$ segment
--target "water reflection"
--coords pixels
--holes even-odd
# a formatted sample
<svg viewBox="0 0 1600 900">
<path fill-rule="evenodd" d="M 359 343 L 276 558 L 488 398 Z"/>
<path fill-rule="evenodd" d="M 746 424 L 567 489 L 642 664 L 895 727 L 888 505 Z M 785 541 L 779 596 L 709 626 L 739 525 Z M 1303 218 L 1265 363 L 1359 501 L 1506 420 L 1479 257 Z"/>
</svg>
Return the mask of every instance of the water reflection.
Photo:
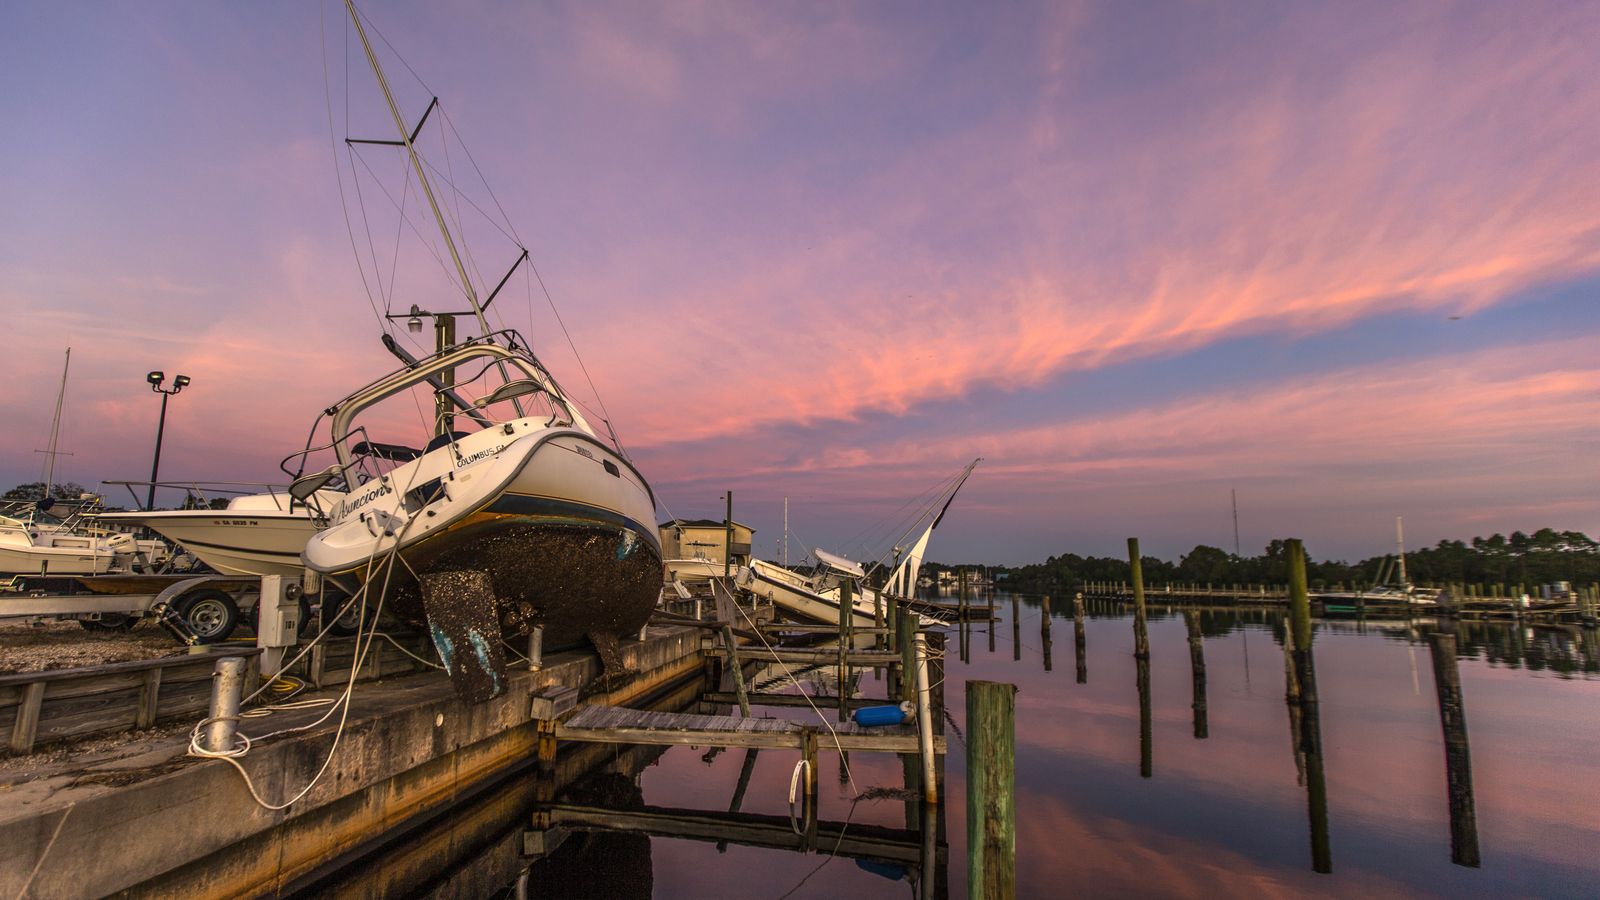
<svg viewBox="0 0 1600 900">
<path fill-rule="evenodd" d="M 955 649 L 933 669 L 932 682 L 959 718 L 968 678 L 1017 682 L 1018 895 L 1054 897 L 1070 886 L 1091 895 L 1586 895 L 1600 878 L 1600 828 L 1590 787 L 1600 782 L 1600 760 L 1580 749 L 1600 744 L 1600 721 L 1585 712 L 1600 702 L 1600 649 L 1593 631 L 1430 620 L 1318 620 L 1301 655 L 1280 609 L 1149 608 L 1150 659 L 1135 660 L 1128 613 L 1112 603 L 1001 597 L 998 606 L 1013 621 L 989 624 L 989 635 L 1014 647 L 959 663 Z M 604 761 L 601 770 L 632 775 L 601 803 L 538 795 L 518 781 L 464 808 L 440 835 L 415 842 L 420 858 L 363 861 L 358 895 L 444 893 L 444 884 L 481 886 L 457 894 L 513 893 L 525 867 L 524 890 L 535 897 L 551 866 L 621 868 L 616 895 L 694 896 L 810 897 L 944 896 L 951 880 L 964 884 L 964 760 L 958 717 L 947 732 L 951 750 L 944 805 L 934 811 L 901 799 L 919 796 L 917 759 L 862 753 L 849 760 L 854 784 L 825 783 L 811 853 L 794 846 L 785 801 L 795 754 L 732 752 L 716 756 L 691 747 Z M 585 806 L 591 823 L 565 839 L 600 836 L 601 817 L 628 826 L 616 863 L 581 843 L 535 862 L 520 855 L 532 809 Z M 1073 617 L 1076 684 L 1049 671 L 1053 617 Z M 831 670 L 799 675 L 808 688 L 831 692 Z M 1477 760 L 1468 753 L 1464 708 L 1470 693 Z M 1096 683 L 1087 681 L 1086 646 L 1091 637 L 1098 648 Z M 765 691 L 793 687 L 775 671 L 756 678 Z M 682 820 L 703 815 L 710 834 L 693 838 Z M 654 813 L 670 813 L 671 828 L 643 829 Z M 805 719 L 807 710 L 767 708 L 756 713 Z M 1284 677 L 1282 694 L 1270 672 L 1281 649 Z M 1331 834 L 1338 830 L 1339 866 L 1333 866 Z M 971 628 L 951 634 L 966 651 Z M 1157 741 L 1164 750 L 1159 774 L 1152 756 Z M 1493 865 L 1477 869 L 1481 844 Z M 865 678 L 863 692 L 889 686 Z"/>
</svg>

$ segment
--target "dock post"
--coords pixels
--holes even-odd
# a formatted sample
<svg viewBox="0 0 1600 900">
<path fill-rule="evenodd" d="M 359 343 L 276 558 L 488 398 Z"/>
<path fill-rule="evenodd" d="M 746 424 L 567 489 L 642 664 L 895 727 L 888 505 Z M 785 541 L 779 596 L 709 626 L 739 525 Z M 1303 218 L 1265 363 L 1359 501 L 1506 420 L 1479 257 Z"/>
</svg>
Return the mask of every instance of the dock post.
<svg viewBox="0 0 1600 900">
<path fill-rule="evenodd" d="M 731 670 L 738 704 L 743 718 L 751 718 L 752 714 L 748 698 L 741 662 L 737 648 L 736 640 L 730 625 L 723 624 L 720 630 L 726 653 L 728 666 Z"/>
<path fill-rule="evenodd" d="M 1084 616 L 1084 595 L 1080 592 L 1075 595 L 1073 605 L 1076 682 L 1083 685 L 1087 681 L 1086 638 Z"/>
<path fill-rule="evenodd" d="M 214 671 L 208 725 L 207 748 L 213 752 L 232 751 L 239 716 L 246 665 L 246 660 L 241 657 L 225 657 L 217 660 Z"/>
<path fill-rule="evenodd" d="M 922 771 L 923 802 L 930 805 L 939 803 L 933 735 L 933 715 L 929 679 L 928 656 L 926 637 L 918 631 L 914 639 L 916 658 L 916 703 L 919 753 Z"/>
<path fill-rule="evenodd" d="M 839 639 L 837 688 L 838 708 L 838 721 L 843 722 L 848 719 L 847 697 L 849 681 L 848 653 L 851 648 L 851 630 L 853 615 L 852 585 L 848 580 L 840 583 L 839 604 Z"/>
<path fill-rule="evenodd" d="M 531 628 L 528 638 L 528 671 L 538 671 L 542 666 L 542 641 L 544 629 L 544 625 L 535 625 Z"/>
<path fill-rule="evenodd" d="M 1289 559 L 1290 575 L 1290 618 L 1294 640 L 1293 654 L 1298 694 L 1302 702 L 1317 702 L 1314 679 L 1310 658 L 1313 636 L 1306 576 L 1306 566 L 1303 544 L 1300 539 L 1291 539 L 1286 542 Z"/>
<path fill-rule="evenodd" d="M 1015 898 L 1015 696 L 1017 689 L 1014 684 L 971 680 L 966 684 L 967 714 L 967 790 L 968 896 L 976 898 Z"/>
<path fill-rule="evenodd" d="M 1467 867 L 1480 867 L 1480 861 L 1469 745 L 1456 652 L 1456 635 L 1443 632 L 1434 632 L 1429 635 L 1433 671 L 1444 738 L 1451 832 L 1451 858 L 1453 863 Z"/>
<path fill-rule="evenodd" d="M 1196 739 L 1206 739 L 1208 735 L 1207 679 L 1203 645 L 1203 635 L 1201 630 L 1198 610 L 1186 610 L 1183 614 L 1186 627 L 1191 658 L 1192 680 L 1192 692 L 1193 734 Z"/>
<path fill-rule="evenodd" d="M 1134 623 L 1135 639 L 1135 658 L 1148 659 L 1149 651 L 1144 584 L 1142 574 L 1142 565 L 1138 539 L 1129 537 L 1128 542 L 1132 587 L 1135 609 Z"/>
<path fill-rule="evenodd" d="M 1013 658 L 1016 662 L 1021 660 L 1021 633 L 1018 596 L 1013 592 L 1011 600 L 1011 615 L 1013 623 Z M 993 626 L 991 621 L 991 631 Z"/>
<path fill-rule="evenodd" d="M 898 628 L 901 659 L 899 670 L 900 698 L 905 701 L 916 703 L 916 680 L 917 658 L 916 642 L 921 639 L 919 632 L 920 621 L 917 614 L 901 608 Z"/>
</svg>

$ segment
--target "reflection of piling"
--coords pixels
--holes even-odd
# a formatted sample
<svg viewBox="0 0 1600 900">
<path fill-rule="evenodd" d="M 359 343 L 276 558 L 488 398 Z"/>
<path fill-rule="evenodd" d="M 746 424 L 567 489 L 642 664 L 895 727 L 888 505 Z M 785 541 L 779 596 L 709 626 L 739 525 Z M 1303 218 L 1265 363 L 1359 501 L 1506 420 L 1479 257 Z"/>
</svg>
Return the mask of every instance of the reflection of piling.
<svg viewBox="0 0 1600 900">
<path fill-rule="evenodd" d="M 750 782 L 755 762 L 759 752 L 759 748 L 747 748 L 728 812 L 732 813 L 739 812 Z M 719 853 L 725 853 L 728 845 L 728 841 L 719 841 L 716 846 Z"/>
<path fill-rule="evenodd" d="M 1302 702 L 1301 743 L 1305 760 L 1313 869 L 1316 873 L 1332 873 L 1327 797 L 1318 705 L 1315 700 Z"/>
<path fill-rule="evenodd" d="M 1016 894 L 1015 873 L 1015 684 L 971 680 L 966 684 L 967 712 L 967 788 L 968 897 L 1011 898 Z"/>
<path fill-rule="evenodd" d="M 1146 607 L 1140 550 L 1138 538 L 1128 538 L 1128 544 L 1134 607 L 1135 657 L 1146 660 L 1149 655 L 1148 633 L 1146 615 Z"/>
<path fill-rule="evenodd" d="M 1153 774 L 1152 723 L 1152 708 L 1150 678 L 1150 664 L 1147 657 L 1136 658 L 1137 682 L 1139 697 L 1140 719 L 1140 777 L 1151 778 Z"/>
<path fill-rule="evenodd" d="M 1208 717 L 1206 664 L 1204 659 L 1203 638 L 1197 611 L 1189 610 L 1184 613 L 1191 659 L 1193 694 L 1192 704 L 1193 720 L 1193 734 L 1196 739 L 1204 739 L 1208 737 Z"/>
<path fill-rule="evenodd" d="M 1436 632 L 1429 635 L 1433 670 L 1444 737 L 1450 814 L 1452 863 L 1478 868 L 1480 860 L 1467 729 L 1456 652 L 1456 638 L 1454 634 Z"/>
<path fill-rule="evenodd" d="M 1285 625 L 1286 679 L 1286 696 L 1289 702 L 1291 726 L 1297 733 L 1297 763 L 1301 764 L 1307 794 L 1313 870 L 1323 874 L 1332 872 L 1325 773 L 1320 732 L 1320 718 L 1312 643 L 1313 634 L 1310 614 L 1303 543 L 1296 538 L 1287 541 L 1289 559 L 1289 615 Z"/>
<path fill-rule="evenodd" d="M 1086 637 L 1084 615 L 1084 595 L 1079 591 L 1074 597 L 1073 606 L 1076 683 L 1085 684 L 1087 680 Z"/>
<path fill-rule="evenodd" d="M 1011 600 L 1011 615 L 1013 626 L 1013 661 L 1021 661 L 1021 631 L 1019 609 L 1019 603 L 1017 595 L 1013 594 Z"/>
<path fill-rule="evenodd" d="M 1041 637 L 1044 671 L 1049 673 L 1052 669 L 1052 661 L 1051 656 L 1052 646 L 1051 631 L 1052 623 L 1051 598 L 1046 594 L 1042 599 L 1041 610 Z"/>
</svg>

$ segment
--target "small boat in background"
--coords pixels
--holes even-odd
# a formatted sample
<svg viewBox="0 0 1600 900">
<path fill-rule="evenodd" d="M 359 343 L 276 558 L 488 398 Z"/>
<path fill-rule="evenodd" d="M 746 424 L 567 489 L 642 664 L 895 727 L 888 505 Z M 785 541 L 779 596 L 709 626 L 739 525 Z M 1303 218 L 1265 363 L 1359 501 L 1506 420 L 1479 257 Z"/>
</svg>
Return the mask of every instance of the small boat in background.
<svg viewBox="0 0 1600 900">
<path fill-rule="evenodd" d="M 199 508 L 101 513 L 95 518 L 120 525 L 145 526 L 183 549 L 220 574 L 253 576 L 280 575 L 299 578 L 303 568 L 301 556 L 308 540 L 326 523 L 318 520 L 307 505 L 294 500 L 286 489 L 262 485 L 234 483 L 176 484 L 164 483 L 165 487 L 182 486 L 203 497 Z M 259 491 L 231 497 L 222 509 L 209 508 L 203 501 L 204 492 L 225 493 L 244 486 Z M 317 499 L 322 504 L 333 505 L 343 493 L 325 488 Z M 106 482 L 120 484 L 148 484 L 141 482 Z"/>
<path fill-rule="evenodd" d="M 765 598 L 789 615 L 828 625 L 839 622 L 844 584 L 851 585 L 851 614 L 853 623 L 864 628 L 877 622 L 879 599 L 891 599 L 933 621 L 943 614 L 935 605 L 919 603 L 915 598 L 920 570 L 932 532 L 938 527 L 955 496 L 981 459 L 975 459 L 923 510 L 901 537 L 905 538 L 927 523 L 910 547 L 894 546 L 895 566 L 881 587 L 871 588 L 867 570 L 858 563 L 819 548 L 812 551 L 818 562 L 813 574 L 805 575 L 777 564 L 754 559 L 738 575 L 737 584 L 758 597 Z"/>
</svg>

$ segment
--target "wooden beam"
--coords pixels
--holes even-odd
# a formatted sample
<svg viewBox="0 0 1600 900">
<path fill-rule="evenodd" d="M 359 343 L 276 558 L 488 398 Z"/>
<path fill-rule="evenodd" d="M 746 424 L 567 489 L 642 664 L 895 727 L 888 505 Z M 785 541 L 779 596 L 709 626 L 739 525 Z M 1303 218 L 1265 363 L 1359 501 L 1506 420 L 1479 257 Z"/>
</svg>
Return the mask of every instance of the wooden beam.
<svg viewBox="0 0 1600 900">
<path fill-rule="evenodd" d="M 40 711 L 46 687 L 46 682 L 37 681 L 27 685 L 17 711 L 10 743 L 10 752 L 20 755 L 30 753 L 37 733 Z"/>
</svg>

